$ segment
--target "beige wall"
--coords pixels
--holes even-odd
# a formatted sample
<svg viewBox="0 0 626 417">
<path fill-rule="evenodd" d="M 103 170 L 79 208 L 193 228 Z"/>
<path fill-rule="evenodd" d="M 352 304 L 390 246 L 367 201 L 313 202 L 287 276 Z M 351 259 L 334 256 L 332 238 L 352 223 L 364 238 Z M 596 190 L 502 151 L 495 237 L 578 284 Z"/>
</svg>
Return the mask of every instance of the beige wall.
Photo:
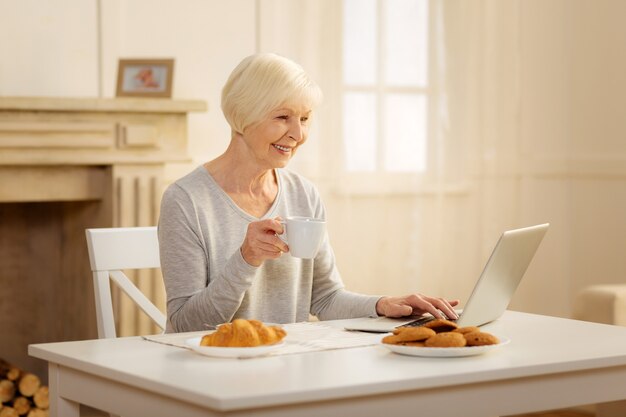
<svg viewBox="0 0 626 417">
<path fill-rule="evenodd" d="M 626 147 L 626 102 L 626 27 L 619 19 L 626 15 L 626 3 L 619 0 L 444 1 L 451 18 L 450 41 L 457 48 L 453 57 L 457 76 L 450 86 L 459 103 L 450 136 L 457 171 L 453 182 L 443 187 L 400 194 L 348 194 L 336 186 L 334 148 L 338 146 L 332 96 L 336 33 L 328 29 L 328 21 L 334 19 L 332 0 L 204 0 L 156 1 L 86 0 L 23 1 L 0 0 L 0 96 L 113 96 L 118 57 L 175 57 L 174 97 L 206 99 L 210 111 L 190 116 L 190 164 L 169 167 L 167 175 L 171 181 L 198 164 L 217 155 L 226 145 L 230 134 L 219 110 L 219 92 L 229 72 L 242 57 L 258 50 L 280 52 L 302 63 L 320 82 L 331 100 L 322 106 L 306 153 L 300 154 L 291 167 L 317 181 L 328 205 L 331 236 L 344 279 L 351 289 L 373 293 L 395 293 L 417 290 L 465 299 L 502 229 L 547 221 L 553 225 L 513 302 L 514 309 L 568 316 L 575 291 L 594 282 L 626 282 Z"/>
</svg>

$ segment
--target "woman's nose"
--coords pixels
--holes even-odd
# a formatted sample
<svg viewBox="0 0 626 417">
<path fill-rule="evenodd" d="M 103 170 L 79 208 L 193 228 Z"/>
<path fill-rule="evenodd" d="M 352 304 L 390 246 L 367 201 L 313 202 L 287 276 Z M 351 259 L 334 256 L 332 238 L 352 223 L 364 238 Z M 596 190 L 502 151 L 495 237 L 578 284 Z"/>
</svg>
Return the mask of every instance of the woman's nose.
<svg viewBox="0 0 626 417">
<path fill-rule="evenodd" d="M 294 118 L 294 119 L 290 125 L 289 130 L 289 136 L 295 140 L 299 142 L 303 140 L 304 138 L 304 127 L 301 123 L 297 118 Z"/>
</svg>

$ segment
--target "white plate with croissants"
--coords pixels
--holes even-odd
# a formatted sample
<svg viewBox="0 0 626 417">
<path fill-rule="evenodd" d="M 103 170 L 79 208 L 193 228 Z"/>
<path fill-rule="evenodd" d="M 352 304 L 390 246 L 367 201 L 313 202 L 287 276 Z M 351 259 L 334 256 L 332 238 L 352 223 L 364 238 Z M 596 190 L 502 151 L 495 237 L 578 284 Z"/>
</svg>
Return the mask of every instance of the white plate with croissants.
<svg viewBox="0 0 626 417">
<path fill-rule="evenodd" d="M 232 323 L 222 324 L 213 332 L 186 340 L 186 345 L 196 352 L 208 356 L 224 358 L 250 358 L 266 355 L 284 346 L 283 340 L 286 335 L 285 331 L 278 326 L 270 326 L 256 320 L 235 319 Z"/>
</svg>

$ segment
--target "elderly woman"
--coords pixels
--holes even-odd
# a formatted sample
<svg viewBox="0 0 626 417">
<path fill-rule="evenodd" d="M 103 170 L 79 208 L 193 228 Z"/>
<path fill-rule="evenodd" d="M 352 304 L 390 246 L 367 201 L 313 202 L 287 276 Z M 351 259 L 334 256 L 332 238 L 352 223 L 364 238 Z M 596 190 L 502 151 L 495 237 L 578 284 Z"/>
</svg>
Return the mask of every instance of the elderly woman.
<svg viewBox="0 0 626 417">
<path fill-rule="evenodd" d="M 306 321 L 311 314 L 322 320 L 380 315 L 396 317 L 429 312 L 438 316 L 457 317 L 453 308 L 458 302 L 416 294 L 399 297 L 369 296 L 346 291 L 337 268 L 333 252 L 327 238 L 314 259 L 301 259 L 290 256 L 287 244 L 277 236 L 284 232 L 280 219 L 290 216 L 326 217 L 325 209 L 316 187 L 305 178 L 284 168 L 307 139 L 312 112 L 321 99 L 320 89 L 296 63 L 274 54 L 258 54 L 246 58 L 234 69 L 222 91 L 222 110 L 231 128 L 231 143 L 222 155 L 202 165 L 170 186 L 163 196 L 158 229 L 162 268 L 167 295 L 167 332 L 199 330 L 237 318 L 252 318 L 268 322 L 283 323 Z"/>
</svg>

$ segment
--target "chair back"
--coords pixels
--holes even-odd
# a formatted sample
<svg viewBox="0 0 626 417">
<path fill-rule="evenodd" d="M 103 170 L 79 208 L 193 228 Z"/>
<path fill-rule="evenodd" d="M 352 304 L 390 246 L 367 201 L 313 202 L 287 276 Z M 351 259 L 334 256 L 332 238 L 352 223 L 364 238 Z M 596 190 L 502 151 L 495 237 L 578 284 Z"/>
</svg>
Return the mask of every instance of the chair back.
<svg viewBox="0 0 626 417">
<path fill-rule="evenodd" d="M 134 301 L 139 308 L 147 314 L 158 327 L 165 329 L 166 318 L 162 312 L 144 295 L 121 270 L 160 268 L 160 262 L 158 240 L 156 227 L 131 227 L 129 228 L 108 228 L 86 229 L 86 235 L 91 268 L 93 275 L 98 334 L 99 338 L 115 338 L 116 334 L 110 285 L 110 279 Z"/>
</svg>

